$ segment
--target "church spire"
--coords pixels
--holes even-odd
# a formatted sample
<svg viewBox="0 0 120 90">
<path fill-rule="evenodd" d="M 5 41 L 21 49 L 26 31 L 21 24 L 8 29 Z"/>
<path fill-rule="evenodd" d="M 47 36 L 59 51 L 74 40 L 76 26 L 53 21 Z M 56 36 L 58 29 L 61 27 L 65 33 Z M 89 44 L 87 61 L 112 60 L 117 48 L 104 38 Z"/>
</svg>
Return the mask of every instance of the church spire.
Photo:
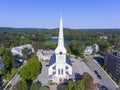
<svg viewBox="0 0 120 90">
<path fill-rule="evenodd" d="M 61 53 L 59 52 L 63 53 L 66 53 L 66 50 L 64 46 L 64 42 L 63 29 L 62 16 L 60 18 L 60 23 L 59 32 L 58 43 L 57 47 L 55 51 L 55 53 Z"/>
</svg>

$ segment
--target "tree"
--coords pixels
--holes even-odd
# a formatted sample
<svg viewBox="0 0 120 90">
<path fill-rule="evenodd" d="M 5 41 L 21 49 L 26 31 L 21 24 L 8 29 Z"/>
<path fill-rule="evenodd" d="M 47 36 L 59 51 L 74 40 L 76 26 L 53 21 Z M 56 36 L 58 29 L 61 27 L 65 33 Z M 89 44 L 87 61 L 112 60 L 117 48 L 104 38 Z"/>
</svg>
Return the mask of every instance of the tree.
<svg viewBox="0 0 120 90">
<path fill-rule="evenodd" d="M 32 83 L 32 87 L 31 85 L 30 90 L 40 90 L 40 85 L 37 83 Z"/>
<path fill-rule="evenodd" d="M 85 85 L 83 81 L 84 80 L 81 80 L 77 81 L 75 88 L 75 90 L 85 90 Z"/>
<path fill-rule="evenodd" d="M 9 49 L 5 49 L 5 50 L 2 57 L 2 61 L 5 65 L 5 69 L 6 68 L 10 70 L 12 67 L 12 60 L 14 59 Z"/>
<path fill-rule="evenodd" d="M 72 40 L 69 45 L 69 46 L 71 50 L 72 54 L 79 56 L 82 56 L 82 51 L 83 53 L 84 48 L 83 44 L 79 43 L 81 42 L 77 40 Z"/>
<path fill-rule="evenodd" d="M 71 90 L 75 90 L 75 82 L 73 80 L 69 80 L 68 83 L 68 89 Z"/>
<path fill-rule="evenodd" d="M 18 66 L 17 61 L 15 60 L 13 56 L 12 57 L 12 68 L 17 68 Z"/>
<path fill-rule="evenodd" d="M 2 61 L 5 65 L 5 68 L 10 69 L 11 69 L 12 65 L 12 61 L 9 56 L 5 55 L 2 57 Z"/>
<path fill-rule="evenodd" d="M 37 58 L 38 57 L 34 55 L 31 57 L 32 58 L 28 60 L 26 65 L 22 67 L 20 71 L 20 75 L 23 80 L 34 80 L 37 75 L 39 74 L 40 70 L 40 63 Z"/>
<path fill-rule="evenodd" d="M 83 90 L 94 90 L 94 85 L 93 80 L 94 80 L 92 76 L 90 75 L 88 74 L 90 73 L 84 72 L 82 78 L 83 81 L 85 85 L 85 89 Z"/>
<path fill-rule="evenodd" d="M 69 90 L 67 85 L 62 85 L 60 88 L 60 90 Z"/>
<path fill-rule="evenodd" d="M 67 85 L 62 85 L 60 88 L 60 90 L 85 90 L 85 85 L 83 81 L 84 80 L 79 80 L 76 82 L 72 81 L 74 80 L 69 80 Z"/>
<path fill-rule="evenodd" d="M 38 49 L 42 48 L 42 43 L 38 42 L 33 42 L 32 45 L 35 50 L 36 53 Z"/>
<path fill-rule="evenodd" d="M 28 59 L 28 55 L 30 51 L 28 48 L 24 48 L 22 51 L 23 56 L 25 59 L 26 61 Z"/>
<path fill-rule="evenodd" d="M 53 42 L 45 42 L 43 48 L 46 49 L 55 49 L 57 44 Z"/>
<path fill-rule="evenodd" d="M 28 87 L 26 82 L 22 80 L 22 81 L 17 82 L 13 87 L 12 90 L 28 90 Z"/>
<path fill-rule="evenodd" d="M 4 68 L 0 69 L 0 74 L 4 76 L 6 75 L 8 70 L 5 69 L 7 68 Z"/>
<path fill-rule="evenodd" d="M 47 87 L 43 86 L 39 88 L 41 89 L 39 90 L 51 90 Z"/>
</svg>

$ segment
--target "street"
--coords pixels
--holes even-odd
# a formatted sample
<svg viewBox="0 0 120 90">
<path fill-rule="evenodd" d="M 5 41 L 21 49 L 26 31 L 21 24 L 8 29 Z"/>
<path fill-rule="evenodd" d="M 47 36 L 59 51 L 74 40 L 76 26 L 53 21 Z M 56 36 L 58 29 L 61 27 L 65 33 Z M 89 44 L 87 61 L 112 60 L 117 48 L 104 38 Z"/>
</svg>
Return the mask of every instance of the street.
<svg viewBox="0 0 120 90">
<path fill-rule="evenodd" d="M 43 61 L 41 62 L 42 66 L 42 69 L 40 74 L 39 74 L 37 79 L 33 81 L 35 82 L 40 81 L 42 86 L 49 86 L 50 88 L 50 90 L 57 90 L 57 86 L 55 85 L 49 85 L 48 82 L 48 63 L 50 62 Z"/>
<path fill-rule="evenodd" d="M 94 81 L 94 83 L 99 83 L 100 81 L 96 76 L 85 63 L 83 60 L 74 60 L 76 59 L 72 60 L 75 62 L 71 64 L 73 65 L 73 75 L 75 73 L 79 73 L 81 75 L 85 72 L 87 72 L 93 77 Z"/>
<path fill-rule="evenodd" d="M 72 60 L 73 70 L 73 74 L 74 76 L 76 72 L 77 73 L 81 75 L 85 72 L 88 72 L 94 79 L 94 83 L 96 84 L 100 83 L 104 85 L 109 89 L 107 90 L 116 90 L 117 87 L 116 87 L 108 77 L 101 69 L 101 68 L 97 66 L 99 65 L 95 65 L 97 64 L 93 61 L 93 57 L 89 57 L 87 58 L 88 60 L 88 64 L 90 67 L 90 68 L 87 66 L 83 60 L 79 60 L 71 59 Z M 50 88 L 50 90 L 56 90 L 57 86 L 55 85 L 48 85 L 48 75 L 47 77 L 48 73 L 48 63 L 50 62 L 46 62 L 45 61 L 41 62 L 42 66 L 42 68 L 41 72 L 36 80 L 34 80 L 34 82 L 39 81 L 40 81 L 42 86 L 49 86 Z M 19 74 L 16 74 L 12 80 L 11 80 L 7 86 L 10 85 L 11 85 L 10 90 L 11 90 L 12 86 L 16 84 L 16 83 L 22 79 L 20 78 Z M 99 79 L 94 72 L 95 69 L 98 73 L 99 73 L 102 78 L 103 79 Z"/>
<path fill-rule="evenodd" d="M 103 72 L 105 71 L 102 71 L 100 67 L 94 62 L 94 60 L 93 56 L 89 56 L 87 57 L 88 63 L 88 64 L 93 72 L 95 71 L 93 70 L 96 70 L 102 78 L 100 82 L 100 83 L 108 88 L 108 90 L 116 90 L 117 86 L 114 84 L 113 83 L 111 80 L 112 79 L 107 78 L 109 77 Z"/>
</svg>

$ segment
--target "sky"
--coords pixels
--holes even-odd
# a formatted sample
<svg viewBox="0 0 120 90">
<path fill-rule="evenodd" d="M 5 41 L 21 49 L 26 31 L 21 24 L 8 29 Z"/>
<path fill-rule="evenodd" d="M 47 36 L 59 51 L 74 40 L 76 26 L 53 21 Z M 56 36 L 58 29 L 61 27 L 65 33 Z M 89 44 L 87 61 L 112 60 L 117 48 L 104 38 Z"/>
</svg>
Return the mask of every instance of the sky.
<svg viewBox="0 0 120 90">
<path fill-rule="evenodd" d="M 6 27 L 25 28 L 57 28 L 59 27 L 59 23 L 60 15 L 62 15 L 63 19 L 63 26 L 67 28 L 81 29 L 82 28 L 86 29 L 101 28 L 120 28 L 120 0 L 0 0 L 0 27 Z"/>
</svg>

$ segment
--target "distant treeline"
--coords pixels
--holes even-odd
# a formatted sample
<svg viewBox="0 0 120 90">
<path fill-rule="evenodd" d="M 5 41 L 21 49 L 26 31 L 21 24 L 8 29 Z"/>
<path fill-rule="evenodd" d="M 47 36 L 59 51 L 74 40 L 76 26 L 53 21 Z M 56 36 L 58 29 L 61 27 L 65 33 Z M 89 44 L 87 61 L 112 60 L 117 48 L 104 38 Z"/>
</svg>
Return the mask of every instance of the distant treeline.
<svg viewBox="0 0 120 90">
<path fill-rule="evenodd" d="M 81 47 L 75 48 L 77 50 L 82 47 L 83 46 L 83 47 L 82 51 L 86 46 L 89 46 L 95 44 L 95 43 L 100 45 L 101 51 L 105 52 L 107 48 L 109 48 L 111 46 L 116 46 L 119 42 L 120 44 L 120 29 L 74 29 L 64 28 L 64 35 L 65 39 L 72 41 L 70 44 L 72 45 L 68 45 L 68 46 L 71 50 L 73 46 L 81 46 Z M 44 41 L 51 39 L 51 37 L 55 37 L 58 36 L 58 32 L 59 28 L 51 29 L 45 29 L 39 28 L 41 29 L 33 28 L 5 28 L 1 27 L 0 30 L 0 47 L 6 48 L 10 48 L 16 46 L 29 43 L 34 44 L 35 42 L 35 44 L 40 46 L 40 42 L 41 43 Z M 54 44 L 48 44 L 48 43 L 42 46 L 41 47 L 41 48 L 50 49 L 52 48 L 53 49 L 56 47 L 52 45 Z M 104 39 L 100 39 L 100 36 L 105 36 L 109 39 L 106 40 Z M 72 52 L 76 52 L 76 51 L 72 50 Z M 80 44 L 77 42 L 81 41 Z M 79 53 L 77 52 L 76 56 Z M 118 49 L 119 51 L 119 48 Z"/>
</svg>

